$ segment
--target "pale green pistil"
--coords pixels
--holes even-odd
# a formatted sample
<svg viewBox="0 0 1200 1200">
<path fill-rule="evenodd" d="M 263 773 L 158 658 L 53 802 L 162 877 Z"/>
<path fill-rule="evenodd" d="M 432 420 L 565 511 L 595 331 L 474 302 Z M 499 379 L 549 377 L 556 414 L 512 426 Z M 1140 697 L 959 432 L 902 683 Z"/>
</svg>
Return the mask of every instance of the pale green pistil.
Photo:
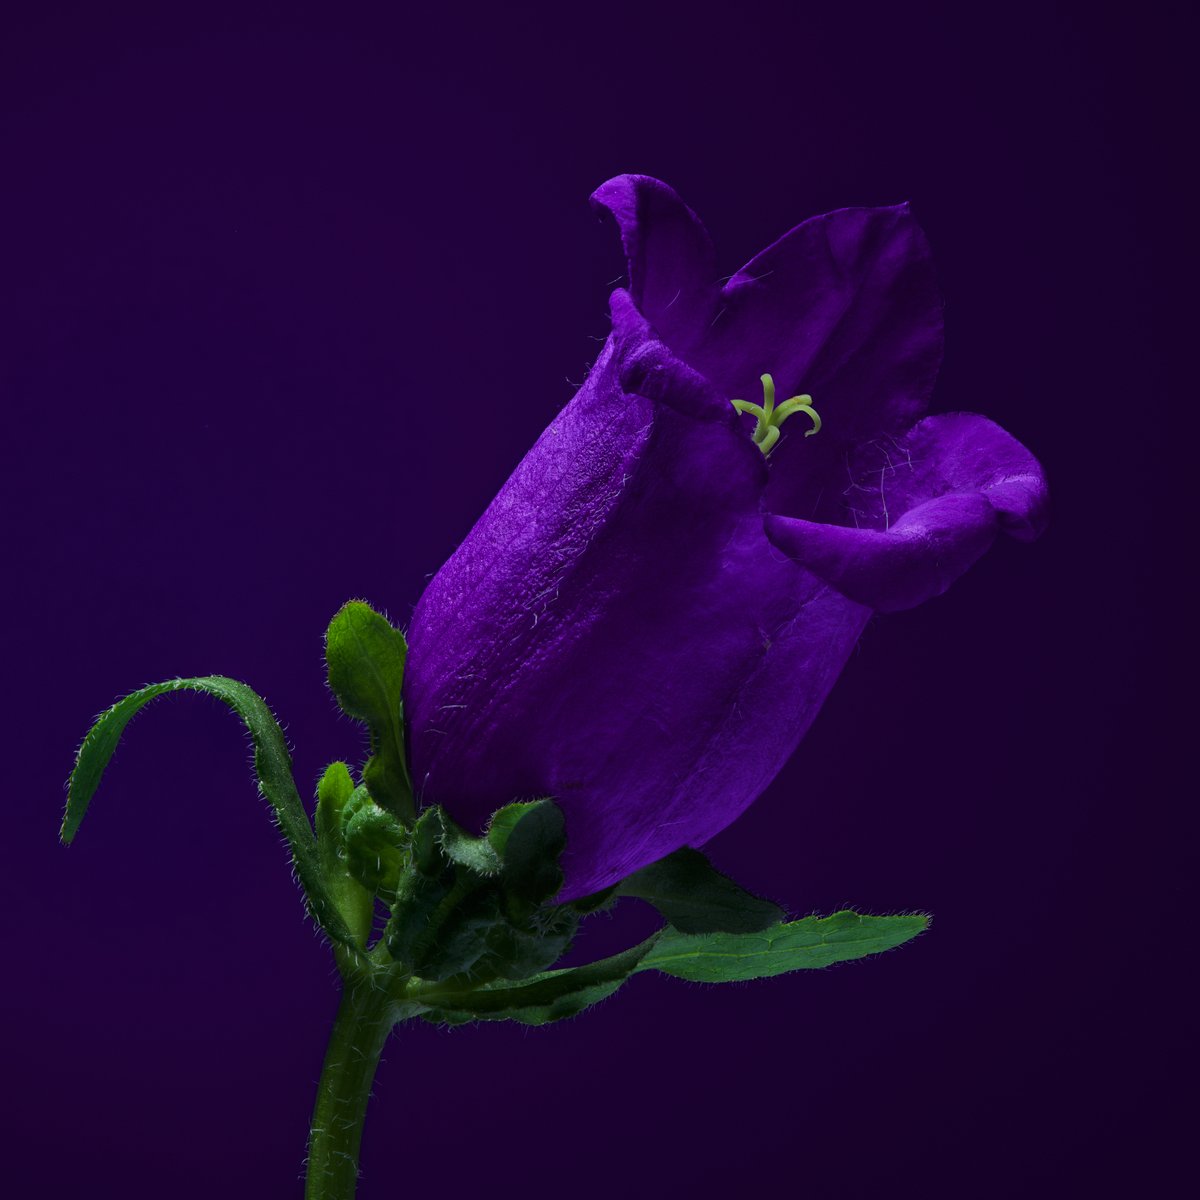
<svg viewBox="0 0 1200 1200">
<path fill-rule="evenodd" d="M 805 438 L 818 433 L 822 424 L 821 419 L 812 406 L 812 397 L 807 394 L 797 395 L 775 406 L 775 381 L 770 374 L 763 374 L 761 378 L 764 400 L 762 405 L 739 399 L 730 401 L 738 412 L 753 414 L 758 421 L 752 437 L 764 455 L 768 455 L 780 437 L 780 425 L 795 412 L 802 411 L 812 420 L 813 427 L 805 432 Z"/>
</svg>

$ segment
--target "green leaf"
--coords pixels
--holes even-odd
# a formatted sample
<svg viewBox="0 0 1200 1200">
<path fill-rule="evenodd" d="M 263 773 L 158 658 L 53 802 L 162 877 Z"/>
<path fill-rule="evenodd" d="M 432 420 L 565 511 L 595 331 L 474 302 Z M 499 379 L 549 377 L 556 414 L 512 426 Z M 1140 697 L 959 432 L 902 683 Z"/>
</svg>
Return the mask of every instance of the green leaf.
<svg viewBox="0 0 1200 1200">
<path fill-rule="evenodd" d="M 355 790 L 347 764 L 339 761 L 329 765 L 317 786 L 316 832 L 319 858 L 326 882 L 334 901 L 359 945 L 365 946 L 370 933 L 373 915 L 373 895 L 350 873 L 342 827 L 343 814 Z"/>
<path fill-rule="evenodd" d="M 746 933 L 762 931 L 782 921 L 787 915 L 779 906 L 754 896 L 714 869 L 702 853 L 684 848 L 628 877 L 618 886 L 618 894 L 640 898 L 649 902 L 681 933 L 696 934 L 713 932 Z"/>
<path fill-rule="evenodd" d="M 332 864 L 335 860 L 327 859 L 327 855 L 336 854 L 341 838 L 340 828 L 342 811 L 354 790 L 354 784 L 347 764 L 336 760 L 327 767 L 317 785 L 316 829 L 318 845 L 321 849 L 323 863 L 328 861 Z"/>
<path fill-rule="evenodd" d="M 802 969 L 820 968 L 888 950 L 909 940 L 928 928 L 929 917 L 920 913 L 889 916 L 861 915 L 847 909 L 825 918 L 811 917 L 748 934 L 713 933 L 691 936 L 669 928 L 664 930 L 653 948 L 638 965 L 636 970 L 655 970 L 686 980 L 715 983 L 767 977 Z"/>
<path fill-rule="evenodd" d="M 330 686 L 343 710 L 350 716 L 371 726 L 388 726 L 397 720 L 407 647 L 403 634 L 364 602 L 350 601 L 345 604 L 332 619 L 326 634 L 326 655 Z"/>
<path fill-rule="evenodd" d="M 473 991 L 456 991 L 433 987 L 414 994 L 411 998 L 428 1007 L 423 1017 L 432 1022 L 458 1024 L 475 1021 L 510 1020 L 529 1025 L 543 1025 L 572 1016 L 614 993 L 637 968 L 656 940 L 657 935 L 623 953 L 585 966 L 542 973 L 517 986 L 492 984 Z"/>
<path fill-rule="evenodd" d="M 334 616 L 326 633 L 326 655 L 329 685 L 343 711 L 369 728 L 371 757 L 363 768 L 363 778 L 376 802 L 410 825 L 414 817 L 412 790 L 404 754 L 402 687 L 407 648 L 403 634 L 364 602 L 350 601 Z"/>
<path fill-rule="evenodd" d="M 161 695 L 185 690 L 214 696 L 233 710 L 247 727 L 254 745 L 254 765 L 262 795 L 272 806 L 277 823 L 287 841 L 312 916 L 331 937 L 352 946 L 352 937 L 324 883 L 313 829 L 298 794 L 291 771 L 291 762 L 283 734 L 264 701 L 246 685 L 225 677 L 213 676 L 173 680 L 148 686 L 119 701 L 96 721 L 81 744 L 68 787 L 68 800 L 60 835 L 64 843 L 71 844 L 127 724 L 142 708 Z"/>
</svg>

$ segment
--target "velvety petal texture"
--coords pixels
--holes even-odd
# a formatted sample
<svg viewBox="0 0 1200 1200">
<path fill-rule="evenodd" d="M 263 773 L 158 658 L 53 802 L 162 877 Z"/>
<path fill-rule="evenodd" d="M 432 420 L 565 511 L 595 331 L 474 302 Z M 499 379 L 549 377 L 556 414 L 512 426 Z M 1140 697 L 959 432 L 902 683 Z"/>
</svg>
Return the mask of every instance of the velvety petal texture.
<svg viewBox="0 0 1200 1200">
<path fill-rule="evenodd" d="M 699 845 L 730 823 L 772 780 L 812 721 L 872 611 L 904 608 L 944 590 L 1003 530 L 1028 539 L 1045 523 L 1045 488 L 1037 463 L 1019 444 L 985 419 L 961 413 L 920 419 L 941 357 L 941 305 L 925 240 L 907 208 L 845 210 L 804 222 L 721 287 L 709 238 L 696 217 L 665 184 L 627 175 L 600 187 L 592 199 L 616 219 L 629 265 L 630 286 L 612 297 L 613 332 L 584 386 L 541 437 L 419 601 L 411 626 L 405 697 L 413 776 L 421 800 L 443 804 L 460 822 L 479 828 L 496 808 L 517 799 L 551 795 L 567 815 L 564 900 L 594 892 L 684 845 Z M 811 392 L 825 421 L 820 436 L 805 439 L 790 428 L 767 461 L 729 399 L 757 399 L 760 374 L 775 373 L 780 397 Z"/>
<path fill-rule="evenodd" d="M 765 517 L 766 534 L 778 548 L 853 599 L 882 612 L 913 607 L 941 592 L 986 551 L 1001 530 L 1028 541 L 1043 529 L 1048 498 L 1040 467 L 1026 449 L 993 423 L 975 414 L 958 413 L 927 417 L 900 438 L 877 439 L 860 449 L 846 489 L 853 525 L 834 525 L 776 515 Z"/>
</svg>

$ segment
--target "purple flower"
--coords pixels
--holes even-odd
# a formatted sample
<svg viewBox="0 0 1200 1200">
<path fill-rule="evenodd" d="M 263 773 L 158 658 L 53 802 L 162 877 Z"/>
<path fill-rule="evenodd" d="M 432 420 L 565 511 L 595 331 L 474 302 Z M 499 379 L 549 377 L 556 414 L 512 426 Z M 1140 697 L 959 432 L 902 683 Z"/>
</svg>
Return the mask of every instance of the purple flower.
<svg viewBox="0 0 1200 1200">
<path fill-rule="evenodd" d="M 547 429 L 425 592 L 412 620 L 405 695 L 413 779 L 420 795 L 473 827 L 512 799 L 551 796 L 568 821 L 563 900 L 594 892 L 684 845 L 699 846 L 734 820 L 771 782 L 807 730 L 872 612 L 907 608 L 944 591 L 1004 531 L 1026 541 L 1045 524 L 1046 488 L 1038 463 L 1020 444 L 982 416 L 960 413 L 922 417 L 942 357 L 942 306 L 927 243 L 907 207 L 838 210 L 800 224 L 720 286 L 708 235 L 694 214 L 662 182 L 626 175 L 603 184 L 592 201 L 615 216 L 627 256 L 630 286 L 611 295 L 612 333 L 583 387 Z M 757 400 L 762 374 L 772 375 L 781 396 L 809 395 L 824 427 L 808 438 L 814 419 L 796 411 L 778 436 L 730 403 Z"/>
</svg>

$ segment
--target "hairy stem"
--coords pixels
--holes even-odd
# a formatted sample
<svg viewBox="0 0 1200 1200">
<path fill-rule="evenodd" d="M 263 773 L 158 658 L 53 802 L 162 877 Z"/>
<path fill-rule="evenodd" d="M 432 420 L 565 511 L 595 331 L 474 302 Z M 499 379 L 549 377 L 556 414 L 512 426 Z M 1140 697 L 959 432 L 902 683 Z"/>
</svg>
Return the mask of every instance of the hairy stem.
<svg viewBox="0 0 1200 1200">
<path fill-rule="evenodd" d="M 357 1184 L 359 1152 L 366 1109 L 382 1048 L 399 1013 L 387 983 L 387 973 L 369 970 L 347 976 L 320 1078 L 311 1129 L 307 1165 L 305 1200 L 353 1200 Z"/>
</svg>

